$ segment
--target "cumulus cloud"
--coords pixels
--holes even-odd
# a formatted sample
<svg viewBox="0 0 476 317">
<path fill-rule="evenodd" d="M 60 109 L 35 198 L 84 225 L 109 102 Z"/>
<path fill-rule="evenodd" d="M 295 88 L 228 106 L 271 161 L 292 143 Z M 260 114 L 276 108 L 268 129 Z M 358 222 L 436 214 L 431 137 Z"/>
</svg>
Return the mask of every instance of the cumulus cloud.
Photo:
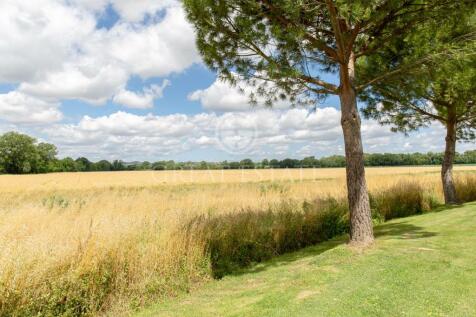
<svg viewBox="0 0 476 317">
<path fill-rule="evenodd" d="M 258 98 L 258 107 L 252 108 L 247 97 L 255 88 L 242 83 L 238 85 L 244 91 L 218 80 L 207 88 L 191 92 L 187 99 L 199 102 L 208 112 L 191 115 L 182 114 L 166 115 L 137 115 L 121 111 L 100 117 L 85 116 L 73 123 L 62 123 L 61 101 L 71 99 L 77 99 L 100 106 L 110 100 L 124 107 L 146 109 L 153 107 L 155 99 L 160 98 L 169 82 L 166 78 L 161 85 L 149 85 L 136 90 L 128 88 L 127 84 L 132 77 L 149 78 L 164 78 L 183 71 L 200 60 L 195 44 L 195 34 L 178 0 L 39 0 L 31 1 L 1 0 L 0 7 L 0 83 L 16 89 L 0 95 L 0 131 L 15 129 L 42 136 L 47 140 L 58 145 L 62 155 L 85 155 L 92 158 L 151 159 L 165 158 L 199 148 L 221 151 L 230 157 L 296 157 L 308 155 L 320 156 L 343 152 L 343 145 L 339 111 L 331 107 L 310 112 L 304 109 L 290 109 L 290 104 L 284 100 L 276 103 L 273 111 L 264 109 L 264 100 Z M 444 129 L 437 124 L 407 138 L 400 134 L 395 134 L 374 122 L 364 120 L 362 128 L 365 150 L 369 152 L 422 151 L 443 151 Z M 97 27 L 111 7 L 119 17 L 106 27 Z M 460 144 L 458 150 L 471 149 L 472 145 Z"/>
<path fill-rule="evenodd" d="M 18 124 L 45 124 L 60 121 L 63 117 L 61 113 L 58 109 L 59 105 L 58 103 L 51 103 L 15 91 L 4 94 L 0 94 L 0 118 L 5 121 Z"/>
<path fill-rule="evenodd" d="M 34 82 L 25 82 L 19 85 L 20 92 L 52 100 L 72 99 L 79 99 L 94 104 L 99 105 L 104 103 L 122 87 L 128 79 L 128 75 L 123 69 L 106 64 L 102 64 L 93 59 L 64 65 L 63 69 L 59 71 L 46 74 L 42 79 Z"/>
<path fill-rule="evenodd" d="M 159 22 L 152 24 L 132 24 L 124 21 L 116 24 L 112 29 L 99 31 L 95 41 L 90 42 L 87 48 L 93 54 L 106 54 L 110 58 L 119 62 L 133 74 L 146 78 L 156 76 L 165 76 L 175 72 L 179 72 L 200 61 L 195 45 L 195 34 L 193 28 L 186 20 L 184 10 L 180 7 L 171 7 L 166 10 L 165 16 Z"/>
<path fill-rule="evenodd" d="M 249 95 L 255 91 L 253 87 L 245 83 L 241 83 L 236 86 L 232 86 L 228 83 L 217 78 L 215 82 L 212 85 L 205 89 L 193 91 L 188 95 L 188 99 L 192 101 L 199 101 L 205 109 L 215 111 L 245 111 L 253 108 L 250 104 Z M 288 108 L 291 106 L 289 102 L 280 100 L 273 105 L 273 108 L 280 109 Z M 265 108 L 265 102 L 264 98 L 257 97 L 257 108 Z"/>
<path fill-rule="evenodd" d="M 115 140 L 118 138 L 130 138 L 134 137 L 153 138 L 163 138 L 184 137 L 195 127 L 186 115 L 180 114 L 165 116 L 156 116 L 151 114 L 140 116 L 120 111 L 110 115 L 94 118 L 85 115 L 77 124 L 59 124 L 45 130 L 52 138 L 59 141 L 64 140 L 71 144 L 107 143 L 108 140 Z"/>
<path fill-rule="evenodd" d="M 46 73 L 63 68 L 64 62 L 77 53 L 76 48 L 84 42 L 95 29 L 96 21 L 93 15 L 81 9 L 70 7 L 59 1 L 44 0 L 24 1 L 5 0 L 0 2 L 0 52 L 2 57 L 0 61 L 0 82 L 21 82 L 40 78 Z"/>
<path fill-rule="evenodd" d="M 209 87 L 203 90 L 197 90 L 189 94 L 188 99 L 192 101 L 199 101 L 204 108 L 209 110 L 226 111 L 231 111 L 246 110 L 246 108 L 251 108 L 248 97 L 243 93 L 239 91 L 236 87 L 232 87 L 223 81 L 217 80 Z"/>
<path fill-rule="evenodd" d="M 155 160 L 174 157 L 198 149 L 207 149 L 220 152 L 223 158 L 239 159 L 249 157 L 256 159 L 267 158 L 302 157 L 310 155 L 321 156 L 336 154 L 343 154 L 344 150 L 339 111 L 331 107 L 327 107 L 311 112 L 304 109 L 247 111 L 219 114 L 211 112 L 192 115 L 179 114 L 167 115 L 136 115 L 120 111 L 106 116 L 95 117 L 85 116 L 76 124 L 56 124 L 42 131 L 50 141 L 58 144 L 62 155 L 70 155 L 74 156 L 90 154 L 92 159 L 107 158 L 119 158 L 128 160 L 143 159 Z M 443 151 L 444 135 L 443 127 L 436 125 L 432 128 L 423 130 L 408 137 L 390 132 L 388 127 L 383 127 L 372 121 L 363 120 L 362 129 L 365 152 L 380 152 Z M 462 151 L 473 148 L 469 144 L 458 144 L 458 150 Z"/>
<path fill-rule="evenodd" d="M 162 85 L 152 85 L 149 87 L 144 89 L 143 92 L 136 92 L 125 89 L 125 88 L 116 93 L 113 99 L 114 102 L 130 108 L 144 109 L 148 108 L 152 108 L 154 100 L 163 96 L 163 92 L 166 87 L 171 84 L 169 80 L 164 80 Z"/>
<path fill-rule="evenodd" d="M 163 77 L 179 72 L 200 61 L 194 42 L 195 36 L 193 28 L 186 20 L 184 12 L 178 1 L 168 0 L 159 1 L 143 0 L 134 1 L 114 0 L 91 1 L 87 0 L 40 0 L 24 2 L 20 1 L 7 0 L 0 3 L 0 83 L 18 84 L 18 91 L 47 101 L 59 102 L 66 99 L 79 99 L 92 104 L 103 104 L 115 96 L 118 103 L 137 108 L 150 107 L 154 98 L 159 95 L 157 87 L 150 87 L 141 92 L 128 91 L 125 88 L 130 76 L 139 76 L 145 79 L 153 77 Z M 98 20 L 109 4 L 116 10 L 121 18 L 110 28 L 97 28 Z"/>
</svg>

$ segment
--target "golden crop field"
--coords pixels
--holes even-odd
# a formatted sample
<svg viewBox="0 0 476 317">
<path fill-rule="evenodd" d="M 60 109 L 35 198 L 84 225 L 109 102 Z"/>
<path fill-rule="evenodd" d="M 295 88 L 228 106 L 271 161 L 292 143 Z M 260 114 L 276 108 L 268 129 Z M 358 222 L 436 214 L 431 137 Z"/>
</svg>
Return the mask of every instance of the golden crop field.
<svg viewBox="0 0 476 317">
<path fill-rule="evenodd" d="M 201 278 L 199 248 L 195 254 L 183 246 L 189 242 L 176 234 L 178 228 L 193 216 L 201 214 L 238 212 L 245 208 L 257 209 L 270 208 L 284 201 L 303 201 L 325 196 L 341 197 L 345 195 L 345 169 L 294 169 L 290 170 L 168 171 L 66 173 L 38 175 L 0 175 L 0 288 L 0 309 L 12 303 L 33 301 L 56 287 L 61 290 L 74 284 L 86 274 L 91 281 L 91 275 L 100 274 L 105 267 L 116 272 L 115 283 L 117 290 L 113 298 L 108 298 L 104 302 L 117 304 L 120 300 L 122 291 L 130 298 L 132 293 L 143 294 L 143 289 L 153 287 L 164 288 L 164 292 L 174 292 L 168 279 L 177 276 L 187 276 L 187 283 Z M 379 191 L 404 180 L 417 181 L 441 199 L 439 167 L 397 167 L 393 168 L 367 168 L 367 178 L 370 191 Z M 455 173 L 457 178 L 476 173 L 476 166 L 456 166 Z M 141 296 L 136 299 L 138 303 L 148 300 Z"/>
<path fill-rule="evenodd" d="M 73 190 L 112 187 L 144 187 L 164 185 L 234 183 L 273 181 L 290 181 L 313 180 L 343 179 L 345 175 L 345 168 L 311 168 L 307 169 L 268 169 L 246 170 L 189 170 L 167 171 L 134 171 L 112 172 L 64 173 L 56 173 L 32 175 L 0 175 L 0 191 L 7 192 L 42 190 L 65 189 Z M 440 171 L 440 166 L 424 166 L 420 167 L 407 166 L 403 167 L 366 167 L 366 174 L 370 178 L 386 176 L 392 177 L 397 176 L 419 175 L 429 173 L 434 174 Z M 459 172 L 471 171 L 476 172 L 476 166 L 455 166 L 454 171 Z"/>
</svg>

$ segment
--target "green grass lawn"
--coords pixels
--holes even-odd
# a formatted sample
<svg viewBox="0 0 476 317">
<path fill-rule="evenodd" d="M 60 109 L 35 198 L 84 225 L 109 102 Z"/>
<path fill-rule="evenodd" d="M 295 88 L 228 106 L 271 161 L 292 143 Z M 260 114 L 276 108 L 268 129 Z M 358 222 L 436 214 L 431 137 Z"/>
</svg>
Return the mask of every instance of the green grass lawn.
<svg viewBox="0 0 476 317">
<path fill-rule="evenodd" d="M 138 316 L 340 316 L 476 316 L 476 204 L 472 203 L 438 212 L 391 221 L 374 228 L 377 239 L 374 246 L 364 251 L 353 250 L 346 245 L 344 238 L 338 239 L 276 258 L 234 275 L 207 284 L 191 293 L 158 304 L 140 312 Z"/>
</svg>

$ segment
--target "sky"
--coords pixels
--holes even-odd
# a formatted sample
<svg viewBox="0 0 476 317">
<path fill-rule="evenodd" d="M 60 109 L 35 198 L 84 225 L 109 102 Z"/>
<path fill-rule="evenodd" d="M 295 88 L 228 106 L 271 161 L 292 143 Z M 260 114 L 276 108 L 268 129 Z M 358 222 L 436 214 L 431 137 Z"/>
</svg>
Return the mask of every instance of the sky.
<svg viewBox="0 0 476 317">
<path fill-rule="evenodd" d="M 85 156 L 93 160 L 105 159 L 140 160 L 216 161 L 227 160 L 275 158 L 314 156 L 318 157 L 344 153 L 338 98 L 332 97 L 318 105 L 316 110 L 294 108 L 282 101 L 271 110 L 261 104 L 251 107 L 245 92 L 252 92 L 252 87 L 243 86 L 245 94 L 223 82 L 203 64 L 195 45 L 195 31 L 187 21 L 179 0 L 37 0 L 33 1 L 1 0 L 0 5 L 0 132 L 17 131 L 31 135 L 42 141 L 53 143 L 58 147 L 60 157 L 74 157 Z M 389 127 L 381 127 L 375 121 L 362 120 L 362 132 L 365 152 L 423 152 L 444 150 L 444 129 L 436 125 L 407 136 L 390 132 Z M 474 149 L 474 144 L 458 144 L 458 151 Z"/>
</svg>

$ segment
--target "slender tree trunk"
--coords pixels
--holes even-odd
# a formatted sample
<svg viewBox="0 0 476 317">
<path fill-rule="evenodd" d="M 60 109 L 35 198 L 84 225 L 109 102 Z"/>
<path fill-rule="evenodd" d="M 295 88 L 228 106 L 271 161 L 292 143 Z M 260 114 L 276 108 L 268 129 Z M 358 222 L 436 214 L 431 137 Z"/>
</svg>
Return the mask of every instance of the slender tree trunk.
<svg viewBox="0 0 476 317">
<path fill-rule="evenodd" d="M 361 133 L 361 122 L 357 106 L 356 93 L 353 86 L 354 68 L 354 61 L 352 55 L 348 65 L 341 65 L 340 76 L 341 80 L 340 91 L 341 113 L 341 125 L 343 130 L 345 146 L 347 186 L 350 212 L 350 242 L 354 244 L 365 245 L 371 244 L 374 240 L 370 206 L 365 175 L 363 151 Z"/>
<path fill-rule="evenodd" d="M 459 201 L 457 201 L 456 191 L 453 179 L 453 163 L 455 155 L 456 141 L 456 123 L 452 120 L 447 121 L 447 134 L 445 139 L 446 145 L 442 167 L 441 173 L 443 189 L 444 193 L 445 204 L 455 204 Z"/>
</svg>

